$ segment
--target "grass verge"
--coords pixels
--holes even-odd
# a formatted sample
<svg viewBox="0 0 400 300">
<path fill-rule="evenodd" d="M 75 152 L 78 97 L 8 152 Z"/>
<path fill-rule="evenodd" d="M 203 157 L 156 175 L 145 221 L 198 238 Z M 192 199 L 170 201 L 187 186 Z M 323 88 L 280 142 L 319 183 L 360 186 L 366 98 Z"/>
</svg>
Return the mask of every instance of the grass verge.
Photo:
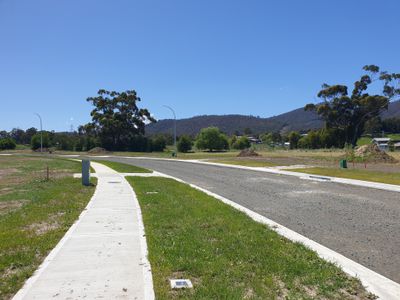
<svg viewBox="0 0 400 300">
<path fill-rule="evenodd" d="M 77 218 L 88 202 L 94 191 L 94 186 L 86 187 L 82 186 L 80 180 L 72 178 L 72 174 L 80 171 L 80 163 L 68 160 L 31 157 L 0 157 L 0 290 L 0 299 L 8 299 L 21 288 L 26 279 L 30 277 L 38 266 L 59 241 Z M 45 180 L 45 170 L 49 165 L 50 175 L 50 180 Z"/>
<path fill-rule="evenodd" d="M 312 251 L 300 244 L 291 242 L 265 226 L 252 220 L 243 213 L 189 186 L 167 178 L 153 178 L 127 177 L 137 194 L 142 211 L 149 251 L 149 259 L 152 266 L 154 286 L 157 299 L 338 299 L 370 299 L 375 297 L 365 291 L 357 279 L 349 277 L 336 266 L 321 259 Z M 168 280 L 174 278 L 190 278 L 194 285 L 193 290 L 171 290 Z"/>
<path fill-rule="evenodd" d="M 124 163 L 114 162 L 115 161 L 97 160 L 99 161 L 94 160 L 94 162 L 100 163 L 105 165 L 113 169 L 118 172 L 123 173 L 152 173 L 152 171 L 147 169 Z"/>
<path fill-rule="evenodd" d="M 400 185 L 400 173 L 394 173 L 374 171 L 363 170 L 357 169 L 338 169 L 330 168 L 314 167 L 316 168 L 293 169 L 287 170 L 289 171 L 305 173 L 320 175 L 328 176 L 345 178 L 376 182 L 381 183 Z"/>
</svg>

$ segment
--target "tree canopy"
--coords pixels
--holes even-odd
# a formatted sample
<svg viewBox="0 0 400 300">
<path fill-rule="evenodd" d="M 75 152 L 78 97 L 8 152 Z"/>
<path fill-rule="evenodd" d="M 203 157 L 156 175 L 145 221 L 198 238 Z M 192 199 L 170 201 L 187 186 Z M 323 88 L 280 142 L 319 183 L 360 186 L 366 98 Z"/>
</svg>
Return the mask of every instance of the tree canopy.
<svg viewBox="0 0 400 300">
<path fill-rule="evenodd" d="M 192 150 L 192 145 L 193 143 L 191 137 L 187 135 L 181 135 L 179 139 L 177 145 L 177 149 L 179 152 L 186 153 Z"/>
<path fill-rule="evenodd" d="M 196 140 L 196 147 L 199 149 L 207 149 L 211 151 L 216 150 L 224 150 L 229 148 L 229 146 L 228 139 L 226 135 L 220 132 L 220 130 L 216 127 L 209 127 L 207 128 L 203 128 L 200 132 Z"/>
<path fill-rule="evenodd" d="M 400 83 L 400 74 L 381 71 L 379 67 L 374 65 L 367 65 L 362 68 L 366 72 L 355 84 L 350 96 L 346 85 L 333 85 L 323 84 L 318 96 L 323 101 L 319 104 L 307 104 L 304 110 L 315 111 L 325 122 L 326 128 L 339 130 L 343 132 L 344 142 L 355 146 L 358 138 L 360 137 L 364 129 L 365 124 L 369 119 L 379 117 L 383 110 L 387 109 L 390 101 L 397 98 L 400 94 L 399 81 Z M 381 84 L 382 91 L 377 94 L 369 94 L 371 84 L 379 81 Z"/>
<path fill-rule="evenodd" d="M 96 97 L 90 97 L 86 99 L 95 107 L 91 112 L 92 122 L 81 127 L 80 131 L 89 134 L 95 134 L 100 140 L 101 145 L 105 148 L 111 150 L 124 150 L 128 149 L 133 140 L 137 140 L 137 136 L 144 135 L 145 125 L 150 122 L 156 122 L 147 109 L 138 107 L 138 103 L 141 99 L 134 90 L 130 90 L 123 92 L 109 91 L 101 89 Z"/>
</svg>

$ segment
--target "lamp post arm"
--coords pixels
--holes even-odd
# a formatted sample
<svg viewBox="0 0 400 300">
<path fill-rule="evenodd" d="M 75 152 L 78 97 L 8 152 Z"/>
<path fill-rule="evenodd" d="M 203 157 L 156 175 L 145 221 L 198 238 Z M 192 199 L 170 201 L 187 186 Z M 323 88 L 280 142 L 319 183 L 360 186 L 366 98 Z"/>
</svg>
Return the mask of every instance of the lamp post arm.
<svg viewBox="0 0 400 300">
<path fill-rule="evenodd" d="M 42 124 L 42 120 L 41 116 L 37 113 L 34 114 L 39 118 L 40 122 L 40 140 L 41 138 L 40 142 L 41 144 L 40 149 L 41 149 L 40 151 L 42 154 L 43 150 L 43 135 Z"/>
<path fill-rule="evenodd" d="M 174 142 L 175 154 L 177 154 L 177 150 L 176 135 L 177 135 L 176 132 L 176 116 L 175 112 L 170 106 L 164 105 L 162 106 L 165 107 L 171 111 L 174 117 Z"/>
</svg>

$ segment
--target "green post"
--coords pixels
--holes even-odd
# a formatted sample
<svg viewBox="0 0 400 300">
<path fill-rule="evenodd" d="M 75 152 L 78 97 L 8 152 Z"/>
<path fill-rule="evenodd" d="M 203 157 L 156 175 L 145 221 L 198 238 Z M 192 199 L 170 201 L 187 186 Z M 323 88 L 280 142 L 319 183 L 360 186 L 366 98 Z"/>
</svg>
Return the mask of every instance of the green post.
<svg viewBox="0 0 400 300">
<path fill-rule="evenodd" d="M 347 168 L 347 160 L 343 159 L 344 160 L 340 160 L 340 168 L 344 169 Z"/>
</svg>

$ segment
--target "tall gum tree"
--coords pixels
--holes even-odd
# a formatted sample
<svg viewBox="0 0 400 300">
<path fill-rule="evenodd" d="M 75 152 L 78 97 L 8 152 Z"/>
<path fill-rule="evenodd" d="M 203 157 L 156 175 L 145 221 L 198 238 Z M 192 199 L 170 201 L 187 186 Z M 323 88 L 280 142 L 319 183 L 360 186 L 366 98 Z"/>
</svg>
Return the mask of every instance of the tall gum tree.
<svg viewBox="0 0 400 300">
<path fill-rule="evenodd" d="M 344 142 L 356 147 L 357 140 L 362 135 L 365 124 L 370 118 L 379 118 L 382 111 L 387 110 L 390 101 L 399 99 L 400 93 L 400 73 L 389 73 L 385 71 L 380 71 L 379 67 L 375 65 L 367 65 L 362 68 L 366 73 L 359 80 L 354 83 L 354 88 L 349 96 L 347 85 L 333 85 L 323 84 L 318 96 L 322 101 L 318 104 L 307 104 L 304 110 L 311 111 L 315 111 L 325 123 L 326 128 L 339 130 L 343 132 Z M 373 82 L 380 82 L 381 93 L 376 94 L 370 94 L 369 91 Z"/>
<path fill-rule="evenodd" d="M 124 92 L 109 91 L 101 89 L 96 97 L 90 97 L 86 99 L 95 107 L 91 112 L 92 122 L 81 127 L 91 133 L 99 137 L 102 146 L 109 150 L 125 150 L 130 141 L 134 136 L 143 135 L 146 123 L 156 121 L 147 109 L 138 107 L 138 102 L 142 101 L 137 95 L 136 90 L 128 90 Z"/>
</svg>

